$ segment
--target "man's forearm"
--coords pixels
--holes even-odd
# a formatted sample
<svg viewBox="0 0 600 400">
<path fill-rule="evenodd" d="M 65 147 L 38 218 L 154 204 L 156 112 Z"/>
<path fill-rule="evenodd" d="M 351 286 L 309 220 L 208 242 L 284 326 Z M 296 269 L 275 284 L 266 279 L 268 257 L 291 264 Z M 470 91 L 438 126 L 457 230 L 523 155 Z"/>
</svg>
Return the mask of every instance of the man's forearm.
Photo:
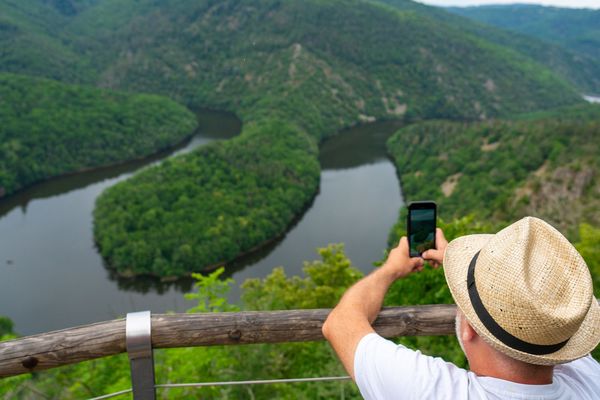
<svg viewBox="0 0 600 400">
<path fill-rule="evenodd" d="M 391 285 L 398 277 L 397 273 L 384 266 L 376 270 L 358 282 L 347 291 L 334 311 L 340 314 L 339 317 L 346 320 L 349 316 L 346 314 L 351 312 L 353 318 L 360 317 L 365 318 L 371 325 L 376 318 L 382 306 L 385 295 Z"/>
<path fill-rule="evenodd" d="M 359 340 L 365 335 L 374 331 L 371 325 L 376 318 L 381 308 L 385 294 L 391 284 L 395 281 L 397 274 L 390 268 L 381 267 L 352 286 L 344 295 L 337 306 L 332 310 L 323 327 L 323 333 L 330 342 L 349 374 L 354 380 L 354 368 L 353 363 L 355 350 Z"/>
<path fill-rule="evenodd" d="M 354 354 L 361 338 L 374 331 L 371 325 L 376 318 L 382 306 L 384 297 L 390 286 L 396 280 L 406 276 L 415 271 L 422 270 L 423 260 L 419 258 L 410 258 L 407 238 L 402 237 L 398 246 L 391 251 L 385 264 L 358 282 L 347 291 L 338 304 L 329 315 L 323 326 L 323 334 L 335 350 L 347 371 L 354 379 Z"/>
</svg>

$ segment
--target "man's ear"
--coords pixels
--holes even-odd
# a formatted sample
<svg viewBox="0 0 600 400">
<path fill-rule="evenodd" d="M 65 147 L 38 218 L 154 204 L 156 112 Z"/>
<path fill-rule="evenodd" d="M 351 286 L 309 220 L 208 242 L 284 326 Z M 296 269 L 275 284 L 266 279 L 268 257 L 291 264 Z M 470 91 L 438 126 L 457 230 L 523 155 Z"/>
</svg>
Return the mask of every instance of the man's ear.
<svg viewBox="0 0 600 400">
<path fill-rule="evenodd" d="M 464 316 L 462 316 L 463 319 L 462 324 L 462 328 L 461 337 L 463 341 L 464 342 L 468 342 L 472 341 L 479 336 L 478 335 L 477 333 L 470 324 Z"/>
</svg>

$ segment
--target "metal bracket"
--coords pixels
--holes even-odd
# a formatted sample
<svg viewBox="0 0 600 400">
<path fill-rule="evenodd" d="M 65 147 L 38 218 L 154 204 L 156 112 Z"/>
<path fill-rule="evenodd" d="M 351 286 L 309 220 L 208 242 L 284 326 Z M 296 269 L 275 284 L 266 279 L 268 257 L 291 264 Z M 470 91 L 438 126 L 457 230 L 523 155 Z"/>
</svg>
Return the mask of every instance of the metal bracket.
<svg viewBox="0 0 600 400">
<path fill-rule="evenodd" d="M 133 396 L 135 400 L 155 400 L 156 396 L 153 352 L 151 340 L 151 311 L 127 313 L 126 324 L 126 347 L 130 362 Z"/>
</svg>

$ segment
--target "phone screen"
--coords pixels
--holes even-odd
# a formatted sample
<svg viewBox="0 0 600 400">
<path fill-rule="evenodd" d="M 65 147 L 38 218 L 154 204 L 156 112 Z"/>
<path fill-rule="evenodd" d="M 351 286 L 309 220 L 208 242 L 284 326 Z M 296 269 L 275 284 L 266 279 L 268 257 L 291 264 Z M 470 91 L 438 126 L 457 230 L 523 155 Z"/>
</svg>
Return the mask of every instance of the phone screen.
<svg viewBox="0 0 600 400">
<path fill-rule="evenodd" d="M 408 232 L 411 257 L 415 257 L 420 255 L 427 250 L 435 247 L 436 212 L 435 203 L 422 203 L 424 204 L 413 205 L 409 206 L 408 225 Z"/>
</svg>

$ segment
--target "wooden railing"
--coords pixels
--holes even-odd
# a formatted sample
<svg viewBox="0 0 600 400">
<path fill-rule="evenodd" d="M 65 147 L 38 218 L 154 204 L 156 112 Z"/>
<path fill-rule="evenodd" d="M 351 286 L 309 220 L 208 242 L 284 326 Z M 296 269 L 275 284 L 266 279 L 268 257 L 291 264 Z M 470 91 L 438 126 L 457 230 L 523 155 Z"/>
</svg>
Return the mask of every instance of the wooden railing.
<svg viewBox="0 0 600 400">
<path fill-rule="evenodd" d="M 99 323 L 21 338 L 0 343 L 0 378 L 31 372 L 35 372 L 66 365 L 127 352 L 130 360 L 132 388 L 94 398 L 95 400 L 111 398 L 132 392 L 135 400 L 156 400 L 156 389 L 189 386 L 199 387 L 212 385 L 253 384 L 350 379 L 348 376 L 252 381 L 155 384 L 153 349 L 200 346 L 295 342 L 323 340 L 321 328 L 330 310 L 326 309 L 308 310 L 190 314 L 163 314 L 153 315 L 148 311 L 128 314 L 127 318 Z M 456 309 L 455 305 L 427 305 L 384 308 L 372 326 L 381 336 L 388 337 L 453 334 Z"/>
<path fill-rule="evenodd" d="M 323 340 L 321 328 L 330 310 L 326 309 L 309 310 L 188 314 L 156 314 L 151 316 L 151 345 L 152 349 L 200 346 L 317 341 Z M 53 368 L 126 352 L 126 319 L 109 321 L 25 337 L 0 343 L 0 378 Z M 387 308 L 383 309 L 374 324 L 375 330 L 384 337 L 427 335 L 446 335 L 454 333 L 455 305 L 427 305 Z"/>
</svg>

